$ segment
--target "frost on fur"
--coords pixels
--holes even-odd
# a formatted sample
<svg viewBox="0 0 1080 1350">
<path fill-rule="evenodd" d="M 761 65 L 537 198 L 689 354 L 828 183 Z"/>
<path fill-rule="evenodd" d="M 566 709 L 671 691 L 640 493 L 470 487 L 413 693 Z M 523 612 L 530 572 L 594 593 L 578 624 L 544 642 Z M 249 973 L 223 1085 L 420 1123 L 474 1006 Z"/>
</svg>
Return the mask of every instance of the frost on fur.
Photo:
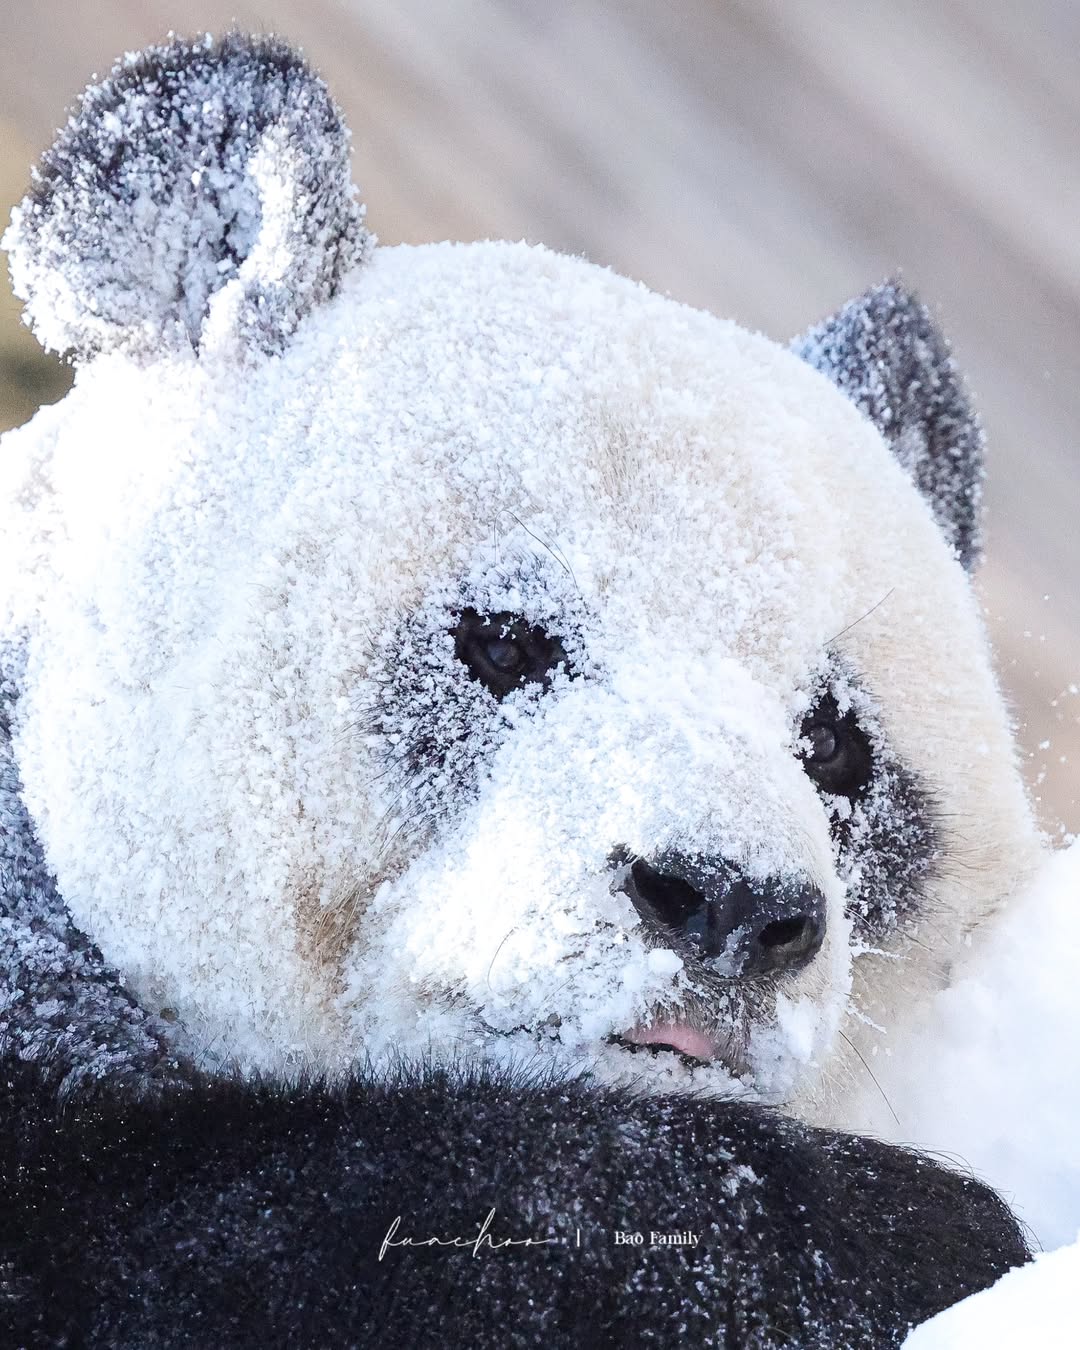
<svg viewBox="0 0 1080 1350">
<path fill-rule="evenodd" d="M 345 176 L 345 138 L 320 85 L 276 44 L 234 38 L 134 57 L 85 101 L 12 234 L 34 317 L 85 350 L 121 347 L 138 358 L 97 360 L 66 399 L 3 442 L 0 669 L 12 684 L 11 744 L 21 804 L 72 917 L 177 1050 L 204 1066 L 327 1071 L 407 1053 L 555 1061 L 607 1081 L 759 1093 L 813 1119 L 837 1120 L 901 1013 L 944 980 L 961 942 L 1025 877 L 1036 842 L 971 588 L 952 554 L 973 550 L 978 434 L 926 313 L 893 287 L 871 294 L 790 350 L 573 258 L 503 242 L 380 249 L 346 274 L 367 249 Z M 515 633 L 563 655 L 543 676 L 497 690 L 466 638 L 478 621 Z M 742 957 L 769 932 L 775 963 L 750 969 Z M 279 354 L 236 367 L 234 347 L 252 342 Z M 903 463 L 936 505 L 944 536 Z"/>
<path fill-rule="evenodd" d="M 791 350 L 829 377 L 876 426 L 931 506 L 936 520 L 967 569 L 978 564 L 980 552 L 980 515 L 983 475 L 983 434 L 950 355 L 948 345 L 925 306 L 896 281 L 889 281 L 848 302 L 835 314 L 793 340 Z"/>
<path fill-rule="evenodd" d="M 26 303 L 26 318 L 44 346 L 85 356 L 119 348 L 151 359 L 168 351 L 199 350 L 218 326 L 259 350 L 275 351 L 309 310 L 334 294 L 345 271 L 365 257 L 370 245 L 349 175 L 347 132 L 325 86 L 289 47 L 275 39 L 232 35 L 219 40 L 175 41 L 123 59 L 104 82 L 90 87 L 36 173 L 32 190 L 15 211 L 3 244 L 10 252 L 14 290 Z"/>
</svg>

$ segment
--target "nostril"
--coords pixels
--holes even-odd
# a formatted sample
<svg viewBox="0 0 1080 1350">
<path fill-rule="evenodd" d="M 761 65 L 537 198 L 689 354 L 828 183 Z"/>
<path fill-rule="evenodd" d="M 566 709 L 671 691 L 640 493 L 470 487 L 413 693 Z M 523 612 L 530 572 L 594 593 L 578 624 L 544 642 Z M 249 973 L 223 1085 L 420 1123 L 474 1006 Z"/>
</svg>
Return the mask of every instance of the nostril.
<svg viewBox="0 0 1080 1350">
<path fill-rule="evenodd" d="M 681 876 L 661 871 L 640 859 L 631 864 L 631 874 L 635 895 L 649 906 L 654 916 L 663 923 L 676 927 L 682 927 L 690 917 L 705 904 L 705 896 Z"/>
<path fill-rule="evenodd" d="M 760 945 L 767 948 L 785 947 L 795 945 L 800 945 L 806 941 L 814 926 L 812 920 L 804 916 L 771 922 L 762 929 L 758 937 Z"/>
<path fill-rule="evenodd" d="M 755 937 L 746 968 L 758 972 L 775 971 L 796 966 L 807 961 L 817 953 L 823 943 L 825 930 L 824 914 L 801 913 L 770 921 L 761 928 Z"/>
</svg>

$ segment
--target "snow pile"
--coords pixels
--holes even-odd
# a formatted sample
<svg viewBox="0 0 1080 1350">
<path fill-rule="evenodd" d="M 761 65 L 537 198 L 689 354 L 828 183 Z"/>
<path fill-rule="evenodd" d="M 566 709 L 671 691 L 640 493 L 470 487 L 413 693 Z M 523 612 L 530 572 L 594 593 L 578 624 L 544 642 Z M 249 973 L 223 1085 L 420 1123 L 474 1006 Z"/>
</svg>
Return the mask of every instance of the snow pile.
<svg viewBox="0 0 1080 1350">
<path fill-rule="evenodd" d="M 903 1104 L 894 1138 L 940 1152 L 996 1187 L 1044 1248 L 1058 1248 L 918 1328 L 907 1341 L 908 1350 L 1010 1350 L 1017 1346 L 1072 1347 L 1080 1341 L 1074 1295 L 1080 1281 L 1080 1161 L 1076 1140 L 1080 1113 L 1080 1069 L 1075 1048 L 1080 1009 L 1076 956 L 1080 948 L 1080 841 L 1049 858 L 1035 884 L 997 919 L 972 949 L 953 986 L 937 996 L 921 1028 L 897 1048 L 888 1085 L 893 1101 Z"/>
<path fill-rule="evenodd" d="M 935 999 L 924 1024 L 897 1051 L 887 1087 L 901 1120 L 890 1133 L 898 1140 L 945 1153 L 994 1185 L 1046 1248 L 1072 1241 L 1080 1224 L 1080 1152 L 1077 1145 L 1080 1116 L 1080 1065 L 1075 1048 L 1080 1018 L 1080 981 L 1077 977 L 1077 954 L 1080 950 L 1080 844 L 1051 856 L 1030 891 L 1011 904 L 973 944 L 954 984 Z"/>
<path fill-rule="evenodd" d="M 915 1329 L 904 1342 L 904 1350 L 1016 1350 L 1020 1347 L 1036 1347 L 1040 1350 L 1073 1350 L 1080 1339 L 1080 1321 L 1076 1308 L 1076 1292 L 1080 1284 L 1080 1240 L 1065 1248 L 1038 1256 L 1033 1264 L 1010 1272 L 991 1288 L 970 1297 Z"/>
</svg>

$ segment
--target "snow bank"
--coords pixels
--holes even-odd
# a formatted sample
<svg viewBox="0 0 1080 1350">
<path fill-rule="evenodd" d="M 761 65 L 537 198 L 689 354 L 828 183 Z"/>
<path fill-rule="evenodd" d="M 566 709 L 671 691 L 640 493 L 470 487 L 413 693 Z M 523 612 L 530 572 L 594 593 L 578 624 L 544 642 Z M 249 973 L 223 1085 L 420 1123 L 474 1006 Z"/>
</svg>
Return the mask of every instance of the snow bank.
<svg viewBox="0 0 1080 1350">
<path fill-rule="evenodd" d="M 953 986 L 937 997 L 922 1027 L 896 1048 L 888 1074 L 889 1097 L 897 1105 L 901 1123 L 890 1130 L 895 1139 L 943 1153 L 994 1185 L 1046 1249 L 1072 1242 L 1080 1225 L 1080 1055 L 1076 1052 L 1080 1019 L 1080 842 L 1050 857 L 1028 893 L 1015 902 L 974 942 Z"/>
<path fill-rule="evenodd" d="M 1033 1265 L 1011 1271 L 989 1290 L 980 1292 L 931 1319 L 911 1333 L 905 1341 L 903 1350 L 1015 1350 L 1019 1347 L 1036 1347 L 1040 1350 L 1073 1350 L 1080 1342 L 1080 1314 L 1077 1310 L 1076 1292 L 1080 1284 L 1080 1241 L 1056 1251 L 1039 1256 Z"/>
<path fill-rule="evenodd" d="M 1008 909 L 973 947 L 956 985 L 939 995 L 919 1033 L 897 1047 L 888 1083 L 904 1106 L 894 1137 L 944 1154 L 994 1185 L 1045 1248 L 1057 1248 L 918 1328 L 906 1341 L 906 1350 L 992 1350 L 1034 1345 L 1043 1350 L 1080 1345 L 1080 1316 L 1075 1301 L 1080 1282 L 1080 1139 L 1080 1060 L 1075 1043 L 1080 1022 L 1080 841 L 1050 858 L 1028 893 Z"/>
</svg>

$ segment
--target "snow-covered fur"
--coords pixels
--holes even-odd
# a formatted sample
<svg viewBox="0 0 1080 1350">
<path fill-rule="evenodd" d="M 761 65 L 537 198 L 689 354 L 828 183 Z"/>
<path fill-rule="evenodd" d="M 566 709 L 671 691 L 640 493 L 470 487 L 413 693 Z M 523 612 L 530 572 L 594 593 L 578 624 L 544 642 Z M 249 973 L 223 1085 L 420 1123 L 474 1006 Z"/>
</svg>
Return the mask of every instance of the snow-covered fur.
<svg viewBox="0 0 1080 1350">
<path fill-rule="evenodd" d="M 0 1340 L 11 1345 L 471 1345 L 627 1344 L 880 1346 L 1028 1256 L 1015 1222 L 992 1192 L 909 1151 L 817 1130 L 738 1094 L 841 1120 L 901 1011 L 944 982 L 960 944 L 1030 870 L 1036 843 L 967 575 L 978 553 L 981 434 L 928 312 L 895 282 L 874 289 L 786 349 L 580 261 L 509 243 L 375 249 L 347 178 L 347 135 L 322 83 L 279 41 L 236 37 L 160 47 L 126 60 L 82 100 L 6 234 L 14 280 L 40 338 L 80 360 L 74 392 L 2 443 L 0 482 Z M 644 1251 L 617 1233 L 685 1235 Z M 407 1237 L 468 1243 L 462 1250 L 403 1245 Z"/>
<path fill-rule="evenodd" d="M 165 59 L 157 49 L 127 59 L 106 82 L 88 88 L 79 113 L 43 159 L 30 195 L 17 215 L 25 246 L 12 252 L 12 278 L 39 338 L 47 345 L 88 356 L 117 348 L 152 359 L 167 351 L 208 345 L 214 326 L 208 315 L 211 299 L 229 283 L 223 329 L 241 329 L 246 342 L 271 351 L 279 347 L 310 307 L 332 296 L 344 272 L 365 258 L 369 243 L 349 175 L 347 134 L 325 87 L 286 45 L 232 35 L 218 43 L 172 44 Z"/>
<path fill-rule="evenodd" d="M 512 243 L 373 248 L 344 173 L 346 136 L 323 86 L 278 42 L 235 38 L 159 48 L 127 61 L 83 99 L 6 234 L 14 280 L 41 339 L 82 358 L 73 392 L 2 443 L 0 646 L 12 757 L 2 767 L 6 962 L 17 975 L 7 1033 L 29 1048 L 78 1039 L 99 1003 L 133 998 L 121 1045 L 86 1038 L 80 1071 L 155 1073 L 164 1055 L 275 1072 L 387 1064 L 399 1053 L 552 1062 L 603 1081 L 752 1092 L 814 1118 L 843 1121 L 846 1097 L 902 1012 L 943 982 L 964 939 L 1029 873 L 1037 844 L 968 574 L 978 551 L 981 436 L 946 349 L 925 308 L 895 282 L 878 287 L 787 348 L 579 260 Z M 81 972 L 94 996 L 67 993 Z"/>
<path fill-rule="evenodd" d="M 8 1062 L 0 1072 L 0 1337 L 6 1346 L 181 1347 L 443 1347 L 466 1350 L 637 1345 L 819 1350 L 878 1350 L 900 1344 L 908 1328 L 977 1290 L 1028 1256 L 1014 1219 L 989 1189 L 926 1159 L 879 1142 L 816 1131 L 758 1108 L 728 1101 L 650 1098 L 511 1076 L 429 1073 L 390 1081 L 358 1080 L 338 1090 L 206 1080 L 133 1104 L 102 1088 L 57 1111 L 54 1086 L 28 1065 Z"/>
</svg>

